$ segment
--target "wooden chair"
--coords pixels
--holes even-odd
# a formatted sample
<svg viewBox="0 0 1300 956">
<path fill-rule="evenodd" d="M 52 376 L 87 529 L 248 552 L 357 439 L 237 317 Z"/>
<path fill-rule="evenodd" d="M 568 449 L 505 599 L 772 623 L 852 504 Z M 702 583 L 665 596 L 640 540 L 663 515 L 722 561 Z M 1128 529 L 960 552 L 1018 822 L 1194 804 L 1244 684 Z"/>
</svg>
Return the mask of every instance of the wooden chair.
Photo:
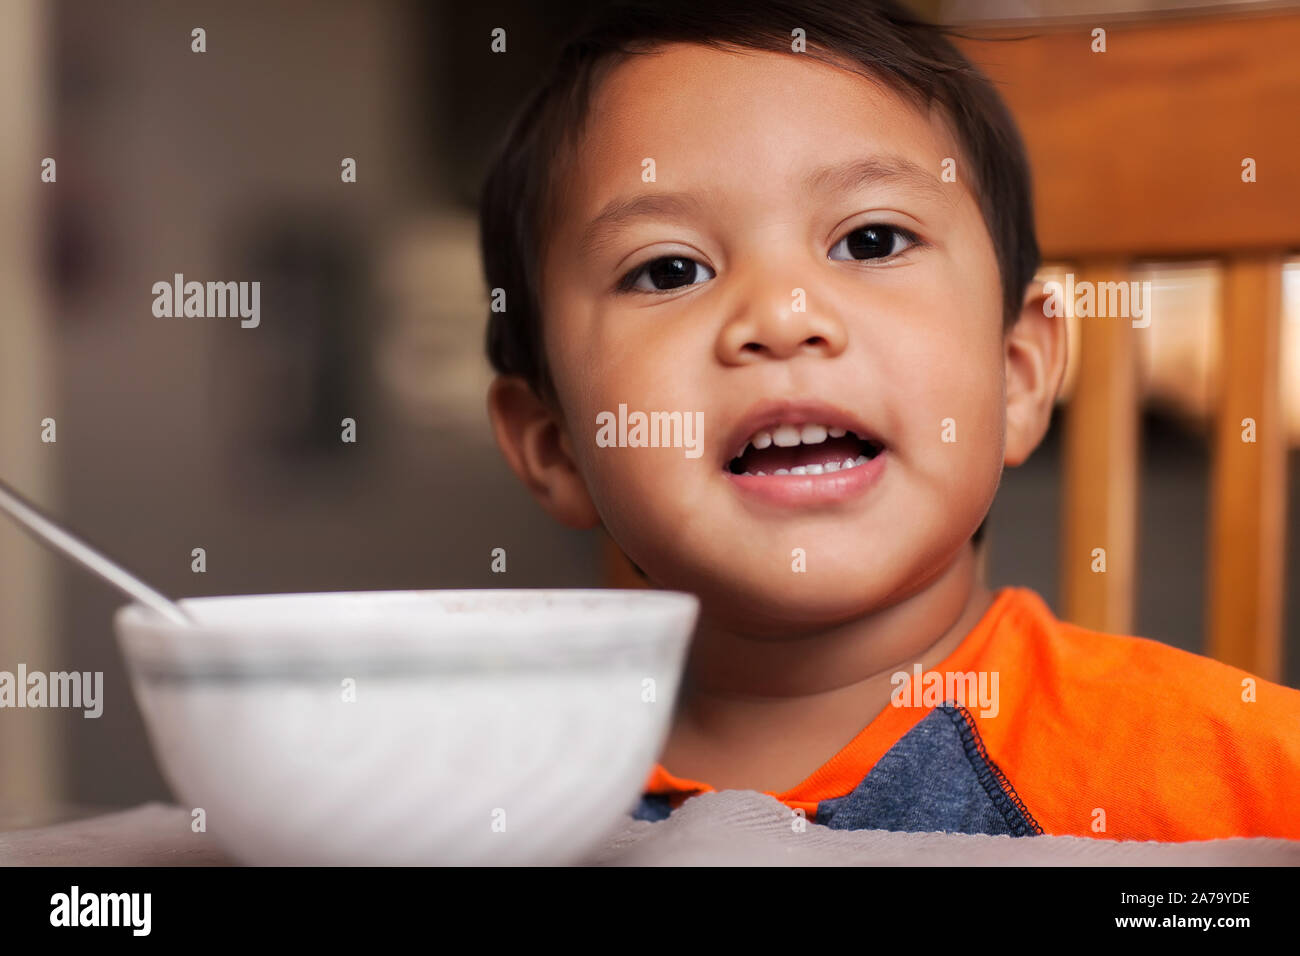
<svg viewBox="0 0 1300 956">
<path fill-rule="evenodd" d="M 1206 617 L 1209 655 L 1272 680 L 1281 680 L 1286 448 L 1279 376 L 1282 264 L 1300 243 L 1300 11 L 1251 15 L 1136 20 L 1095 17 L 1083 23 L 966 28 L 958 46 L 993 80 L 1018 121 L 1033 167 L 1038 234 L 1045 261 L 1069 263 L 1078 281 L 1125 281 L 1130 265 L 1140 260 L 1217 259 L 1223 267 L 1220 389 L 1216 398 Z M 1112 633 L 1132 633 L 1137 567 L 1139 402 L 1135 329 L 1127 318 L 1081 318 L 1077 371 L 1066 411 L 1061 572 L 1064 618 Z M 642 585 L 616 546 L 605 540 L 605 578 L 610 587 Z M 1093 548 L 1106 550 L 1106 572 L 1093 572 Z M 1243 182 L 1243 161 L 1255 160 L 1257 182 Z M 1094 28 L 1105 28 L 1105 52 L 1093 52 Z M 1254 420 L 1256 442 L 1242 441 L 1243 419 Z"/>
<path fill-rule="evenodd" d="M 1100 17 L 1068 25 L 975 29 L 958 45 L 995 82 L 1022 129 L 1035 177 L 1038 232 L 1045 260 L 1072 262 L 1077 280 L 1120 281 L 1135 260 L 1217 259 L 1222 270 L 1219 388 L 1215 399 L 1206 604 L 1207 654 L 1272 680 L 1281 680 L 1286 448 L 1279 364 L 1283 260 L 1300 248 L 1300 73 L 1294 61 L 1300 46 L 1300 11 L 1267 14 L 1115 21 Z M 1122 319 L 1080 318 L 1079 365 L 1064 423 L 1065 451 L 1061 573 L 1064 616 L 1086 627 L 1132 634 L 1137 551 L 1138 411 L 1135 338 L 1145 331 Z M 1106 548 L 1106 573 L 1091 570 L 1094 547 Z M 1094 28 L 1105 28 L 1105 52 L 1093 52 Z M 1243 162 L 1254 160 L 1257 182 L 1243 182 Z M 1255 442 L 1243 441 L 1243 419 L 1254 420 Z M 985 43 L 983 39 L 1028 35 L 1033 38 Z"/>
</svg>

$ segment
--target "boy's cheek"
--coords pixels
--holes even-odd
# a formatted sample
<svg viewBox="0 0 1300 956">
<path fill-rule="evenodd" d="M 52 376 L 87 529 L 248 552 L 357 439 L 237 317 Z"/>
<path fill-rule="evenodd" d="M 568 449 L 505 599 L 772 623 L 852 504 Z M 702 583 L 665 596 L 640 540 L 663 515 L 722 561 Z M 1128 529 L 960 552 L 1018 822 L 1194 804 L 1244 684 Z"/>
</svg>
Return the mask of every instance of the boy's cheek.
<svg viewBox="0 0 1300 956">
<path fill-rule="evenodd" d="M 913 384 L 904 398 L 899 417 L 901 427 L 896 439 L 896 457 L 934 491 L 957 492 L 972 490 L 997 481 L 1001 468 L 1002 431 L 1005 411 L 997 382 L 987 378 L 975 379 L 957 373 L 949 380 L 926 378 Z"/>
<path fill-rule="evenodd" d="M 705 466 L 704 458 L 688 459 L 681 448 L 599 447 L 589 444 L 580 464 L 591 496 L 601 513 L 617 520 L 616 514 L 654 515 L 656 521 L 688 518 L 693 496 L 682 492 L 697 483 Z"/>
</svg>

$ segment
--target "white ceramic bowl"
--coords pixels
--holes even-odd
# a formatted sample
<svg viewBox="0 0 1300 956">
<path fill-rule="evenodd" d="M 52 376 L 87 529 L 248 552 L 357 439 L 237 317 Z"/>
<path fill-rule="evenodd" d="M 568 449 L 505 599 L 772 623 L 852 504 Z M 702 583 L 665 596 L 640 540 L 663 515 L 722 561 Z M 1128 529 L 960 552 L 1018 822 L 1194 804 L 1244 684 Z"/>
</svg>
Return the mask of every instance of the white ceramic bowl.
<svg viewBox="0 0 1300 956">
<path fill-rule="evenodd" d="M 179 603 L 199 621 L 198 628 L 179 627 L 138 603 L 119 609 L 113 622 L 156 756 L 171 787 L 183 806 L 203 809 L 208 831 L 239 861 L 254 864 L 561 864 L 579 860 L 633 807 L 666 737 L 699 601 L 677 592 L 597 590 L 470 590 L 318 593 L 192 598 Z"/>
</svg>

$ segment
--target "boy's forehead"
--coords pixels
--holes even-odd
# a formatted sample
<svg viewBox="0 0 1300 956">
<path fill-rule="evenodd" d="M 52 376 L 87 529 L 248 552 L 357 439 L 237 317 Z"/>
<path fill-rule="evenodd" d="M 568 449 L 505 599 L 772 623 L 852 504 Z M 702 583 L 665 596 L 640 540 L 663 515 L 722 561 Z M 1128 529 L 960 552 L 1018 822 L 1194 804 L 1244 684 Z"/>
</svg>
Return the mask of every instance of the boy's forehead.
<svg viewBox="0 0 1300 956">
<path fill-rule="evenodd" d="M 694 44 L 672 44 L 653 53 L 631 56 L 609 74 L 595 94 L 567 187 L 567 228 L 581 231 L 613 200 L 647 191 L 647 171 L 653 162 L 654 184 L 648 190 L 712 190 L 736 185 L 767 194 L 782 188 L 803 188 L 816 172 L 851 163 L 881 161 L 880 170 L 902 166 L 916 186 L 929 177 L 937 187 L 943 160 L 958 156 L 949 125 L 937 109 L 926 115 L 879 81 L 806 55 L 747 50 L 734 53 Z"/>
</svg>

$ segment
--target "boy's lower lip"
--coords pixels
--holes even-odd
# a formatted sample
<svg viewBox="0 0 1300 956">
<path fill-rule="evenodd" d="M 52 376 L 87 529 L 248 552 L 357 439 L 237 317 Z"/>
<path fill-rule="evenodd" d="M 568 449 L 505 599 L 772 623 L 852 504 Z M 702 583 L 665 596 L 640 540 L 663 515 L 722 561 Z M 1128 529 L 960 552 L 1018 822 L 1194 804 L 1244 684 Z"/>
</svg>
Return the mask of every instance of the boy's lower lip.
<svg viewBox="0 0 1300 956">
<path fill-rule="evenodd" d="M 773 504 L 792 507 L 848 500 L 860 494 L 876 483 L 885 465 L 889 451 L 884 450 L 865 463 L 850 469 L 814 475 L 753 475 L 724 472 L 725 476 L 745 495 Z"/>
</svg>

